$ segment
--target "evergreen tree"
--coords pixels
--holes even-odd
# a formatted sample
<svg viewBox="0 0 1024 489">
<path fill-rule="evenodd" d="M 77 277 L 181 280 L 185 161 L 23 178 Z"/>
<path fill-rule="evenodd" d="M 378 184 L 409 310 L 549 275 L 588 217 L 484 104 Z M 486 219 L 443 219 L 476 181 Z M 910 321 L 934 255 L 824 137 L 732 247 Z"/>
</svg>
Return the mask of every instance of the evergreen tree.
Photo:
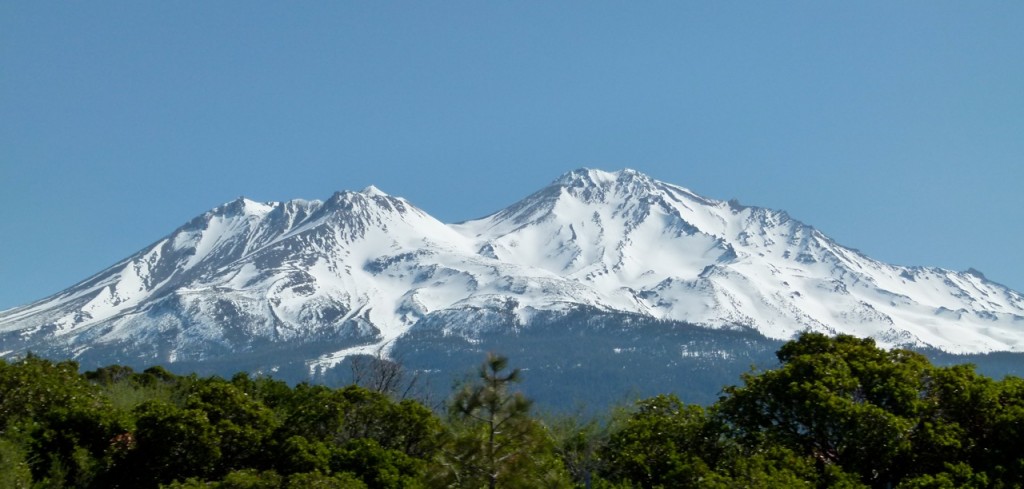
<svg viewBox="0 0 1024 489">
<path fill-rule="evenodd" d="M 490 489 L 511 487 L 568 487 L 568 482 L 564 469 L 554 453 L 553 443 L 542 426 L 530 416 L 531 401 L 519 392 L 510 392 L 510 387 L 520 381 L 521 370 L 514 369 L 505 373 L 509 361 L 505 357 L 489 354 L 485 362 L 480 366 L 476 382 L 467 384 L 454 395 L 449 410 L 452 435 L 441 459 L 442 470 L 439 474 L 443 485 L 461 487 L 486 487 Z"/>
</svg>

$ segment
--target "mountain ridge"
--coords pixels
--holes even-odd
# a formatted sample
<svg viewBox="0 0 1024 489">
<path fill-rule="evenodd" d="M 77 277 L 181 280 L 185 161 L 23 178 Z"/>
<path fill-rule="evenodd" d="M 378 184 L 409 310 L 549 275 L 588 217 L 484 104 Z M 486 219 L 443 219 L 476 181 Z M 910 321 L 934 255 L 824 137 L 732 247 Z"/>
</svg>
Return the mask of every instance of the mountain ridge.
<svg viewBox="0 0 1024 489">
<path fill-rule="evenodd" d="M 172 362 L 259 351 L 274 345 L 294 344 L 320 352 L 302 359 L 310 371 L 331 367 L 349 355 L 388 351 L 398 339 L 429 323 L 471 341 L 473 337 L 471 318 L 504 316 L 525 327 L 536 314 L 583 309 L 613 314 L 641 314 L 653 319 L 722 329 L 748 328 L 776 341 L 806 330 L 871 337 L 886 346 L 912 346 L 961 353 L 1024 351 L 1024 296 L 984 278 L 980 272 L 888 265 L 842 245 L 782 211 L 705 198 L 683 187 L 658 181 L 632 169 L 615 172 L 578 168 L 518 202 L 484 217 L 453 224 L 443 223 L 407 201 L 370 186 L 358 192 L 340 190 L 327 199 L 260 203 L 241 197 L 205 212 L 137 253 L 63 291 L 33 303 L 0 312 L 0 353 L 12 355 L 32 349 L 83 357 L 93 350 L 120 352 L 132 358 Z"/>
</svg>

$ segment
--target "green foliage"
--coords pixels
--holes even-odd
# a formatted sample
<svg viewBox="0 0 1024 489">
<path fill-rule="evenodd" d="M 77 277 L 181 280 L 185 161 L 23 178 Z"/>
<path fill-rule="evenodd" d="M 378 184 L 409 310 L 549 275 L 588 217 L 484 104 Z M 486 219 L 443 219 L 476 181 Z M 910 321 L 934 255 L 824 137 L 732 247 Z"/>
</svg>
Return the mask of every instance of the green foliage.
<svg viewBox="0 0 1024 489">
<path fill-rule="evenodd" d="M 98 409 L 103 402 L 96 388 L 79 375 L 77 362 L 68 362 L 55 363 L 30 355 L 20 361 L 12 364 L 0 359 L 0 430 L 7 430 L 12 423 L 28 420 L 35 420 L 45 416 L 55 408 L 73 408 Z"/>
<path fill-rule="evenodd" d="M 706 407 L 685 403 L 673 395 L 655 396 L 599 421 L 567 416 L 542 420 L 531 413 L 531 402 L 512 388 L 522 379 L 504 357 L 490 355 L 480 368 L 477 377 L 453 393 L 445 420 L 414 400 L 397 401 L 385 394 L 354 385 L 336 389 L 320 385 L 296 385 L 240 373 L 231 378 L 178 376 L 156 366 L 139 373 L 127 367 L 111 366 L 80 374 L 75 362 L 54 362 L 31 356 L 15 362 L 0 361 L 0 488 L 204 488 L 223 489 L 487 487 L 491 488 L 580 487 L 604 489 L 685 487 L 976 488 L 1024 487 L 1024 458 L 1018 444 L 1024 437 L 1024 380 L 1013 376 L 996 381 L 977 373 L 971 365 L 936 367 L 915 352 L 878 349 L 871 340 L 806 333 L 778 350 L 779 368 L 742 375 L 740 385 L 726 388 L 718 402 Z"/>
<path fill-rule="evenodd" d="M 285 479 L 273 471 L 260 471 L 252 469 L 244 469 L 231 472 L 220 481 L 210 482 L 195 478 L 190 478 L 184 481 L 177 481 L 161 487 L 171 489 L 280 489 Z"/>
<path fill-rule="evenodd" d="M 923 407 L 920 400 L 924 380 L 931 367 L 921 355 L 901 350 L 885 351 L 875 347 L 873 340 L 842 336 L 830 338 L 820 334 L 805 334 L 795 341 L 787 344 L 777 354 L 783 365 L 778 369 L 758 374 L 743 375 L 745 386 L 726 388 L 727 397 L 720 404 L 722 415 L 747 443 L 776 444 L 811 457 L 821 466 L 838 465 L 845 471 L 857 473 L 868 484 L 896 481 L 906 468 L 899 462 L 912 454 L 911 441 L 916 422 L 915 417 Z"/>
<path fill-rule="evenodd" d="M 780 446 L 747 447 L 730 437 L 728 429 L 713 412 L 694 405 L 686 405 L 674 396 L 663 395 L 638 402 L 631 415 L 613 430 L 607 444 L 600 451 L 602 463 L 599 483 L 614 487 L 665 488 L 669 487 L 718 488 L 748 487 L 755 488 L 794 487 L 816 487 L 821 480 L 815 472 L 813 460 Z"/>
<path fill-rule="evenodd" d="M 479 368 L 477 381 L 466 385 L 454 395 L 449 408 L 450 437 L 440 460 L 440 466 L 435 483 L 460 487 L 567 487 L 568 477 L 555 454 L 553 441 L 540 423 L 530 417 L 531 402 L 518 392 L 509 392 L 510 385 L 520 381 L 520 369 L 504 372 L 509 362 L 505 357 L 489 354 L 486 360 Z"/>
<path fill-rule="evenodd" d="M 276 412 L 289 402 L 293 395 L 292 388 L 286 383 L 282 381 L 263 376 L 253 377 L 245 373 L 238 373 L 232 377 L 231 383 L 253 398 L 261 403 L 268 408 Z"/>
<path fill-rule="evenodd" d="M 327 475 L 316 472 L 311 473 L 297 474 L 289 477 L 282 489 L 366 489 L 368 486 L 362 481 L 353 475 L 346 473 L 340 473 L 331 475 Z"/>
<path fill-rule="evenodd" d="M 247 467 L 257 465 L 271 455 L 261 450 L 264 443 L 278 426 L 278 422 L 271 410 L 234 385 L 218 379 L 210 379 L 192 384 L 184 402 L 185 408 L 204 412 L 216 435 L 220 439 L 221 455 L 219 472 L 232 467 Z"/>
<path fill-rule="evenodd" d="M 347 408 L 344 413 L 344 423 L 335 441 L 342 442 L 364 439 L 373 440 L 383 448 L 403 451 L 415 457 L 427 457 L 436 450 L 435 440 L 441 428 L 439 420 L 427 409 L 419 403 L 409 400 L 396 403 L 383 394 L 352 385 L 337 391 L 346 404 Z"/>
<path fill-rule="evenodd" d="M 885 351 L 876 347 L 872 341 L 845 336 L 830 338 L 820 334 L 806 334 L 782 347 L 777 355 L 783 365 L 775 370 L 743 376 L 744 386 L 727 388 L 718 406 L 721 417 L 734 429 L 737 439 L 749 446 L 780 446 L 814 459 L 821 480 L 847 480 L 852 473 L 859 482 L 873 486 L 941 487 L 948 484 L 985 486 L 992 478 L 1007 486 L 1024 485 L 1024 460 L 1014 442 L 1024 435 L 1024 393 L 1020 379 L 1011 377 L 997 382 L 976 373 L 972 366 L 934 367 L 922 355 L 902 350 Z"/>
<path fill-rule="evenodd" d="M 613 480 L 629 480 L 645 488 L 662 487 L 695 487 L 697 483 L 705 479 L 712 471 L 707 460 L 718 458 L 717 437 L 702 407 L 683 404 L 677 397 L 661 395 L 638 403 L 638 408 L 622 429 L 613 434 L 603 455 L 607 462 L 606 475 Z"/>
<path fill-rule="evenodd" d="M 125 487 L 151 487 L 161 483 L 168 483 L 180 478 L 195 477 L 204 478 L 214 475 L 221 458 L 221 439 L 206 413 L 195 409 L 183 409 L 164 403 L 148 402 L 135 409 L 136 427 L 133 436 L 133 445 L 122 460 L 117 460 L 118 472 L 121 476 L 119 482 Z"/>
<path fill-rule="evenodd" d="M 41 418 L 44 422 L 34 427 L 29 448 L 35 474 L 47 473 L 48 478 L 77 487 L 88 486 L 99 473 L 109 460 L 106 456 L 110 448 L 110 440 L 126 430 L 124 421 L 114 412 L 108 409 L 88 409 L 81 406 L 71 406 L 67 408 L 55 408 Z"/>
<path fill-rule="evenodd" d="M 34 480 L 54 487 L 87 485 L 94 477 L 106 447 L 106 436 L 117 430 L 118 421 L 110 416 L 109 402 L 101 396 L 97 388 L 82 377 L 75 362 L 53 362 L 30 355 L 20 361 L 10 364 L 0 360 L 0 434 L 9 441 L 18 440 L 17 445 L 8 445 L 8 455 L 14 465 L 12 478 L 23 473 L 23 462 L 16 462 L 15 452 L 21 451 Z"/>
<path fill-rule="evenodd" d="M 27 455 L 21 444 L 15 441 L 0 437 L 0 487 L 9 488 L 30 488 L 32 481 L 32 474 L 27 461 Z"/>
<path fill-rule="evenodd" d="M 197 478 L 190 478 L 184 481 L 177 481 L 160 487 L 167 489 L 366 489 L 367 485 L 352 474 L 346 473 L 340 473 L 329 475 L 319 472 L 300 473 L 285 478 L 272 471 L 257 471 L 250 468 L 231 472 L 220 481 L 208 481 Z"/>
<path fill-rule="evenodd" d="M 130 380 L 124 380 L 114 383 L 100 386 L 100 393 L 108 399 L 113 409 L 126 412 L 131 411 L 146 401 L 157 401 L 171 404 L 173 392 L 169 386 L 161 385 L 148 385 L 140 384 Z"/>
<path fill-rule="evenodd" d="M 549 416 L 546 423 L 554 444 L 557 456 L 563 463 L 573 484 L 577 486 L 588 487 L 604 484 L 608 481 L 601 479 L 598 473 L 605 465 L 600 453 L 608 444 L 611 433 L 620 429 L 615 416 L 620 412 L 613 411 L 614 415 L 605 420 L 595 418 L 583 420 L 580 414 L 573 415 Z"/>
<path fill-rule="evenodd" d="M 962 462 L 954 464 L 947 463 L 942 471 L 932 474 L 924 474 L 905 480 L 896 487 L 899 489 L 977 489 L 991 487 L 986 473 L 977 473 L 967 464 Z"/>
<path fill-rule="evenodd" d="M 720 460 L 714 476 L 708 478 L 723 488 L 739 487 L 760 488 L 811 488 L 816 486 L 819 480 L 812 460 L 780 446 L 776 446 L 758 450 L 743 449 L 736 447 Z M 828 487 L 835 487 L 839 485 L 834 480 Z M 847 487 L 855 487 L 859 485 L 855 483 Z"/>
<path fill-rule="evenodd" d="M 397 450 L 383 448 L 374 439 L 364 438 L 351 441 L 342 449 L 337 451 L 332 455 L 331 468 L 333 473 L 343 473 L 348 472 L 358 476 L 370 487 L 393 489 L 423 487 L 419 481 L 424 471 L 425 463 Z"/>
<path fill-rule="evenodd" d="M 319 441 L 311 441 L 302 436 L 296 435 L 288 438 L 280 447 L 278 451 L 278 459 L 275 465 L 284 474 L 312 472 L 326 472 L 330 470 L 331 450 L 326 443 Z"/>
</svg>

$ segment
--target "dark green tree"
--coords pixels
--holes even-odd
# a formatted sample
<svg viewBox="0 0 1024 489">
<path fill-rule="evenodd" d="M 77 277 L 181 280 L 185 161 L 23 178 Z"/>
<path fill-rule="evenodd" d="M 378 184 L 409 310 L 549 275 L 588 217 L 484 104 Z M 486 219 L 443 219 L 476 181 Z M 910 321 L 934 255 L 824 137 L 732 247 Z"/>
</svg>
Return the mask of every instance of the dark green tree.
<svg viewBox="0 0 1024 489">
<path fill-rule="evenodd" d="M 912 468 L 903 463 L 913 453 L 912 444 L 919 415 L 925 407 L 922 401 L 925 383 L 933 368 L 922 355 L 903 350 L 886 351 L 876 347 L 873 340 L 841 335 L 833 338 L 818 333 L 806 333 L 780 349 L 777 355 L 782 365 L 778 369 L 743 376 L 744 386 L 725 388 L 726 396 L 719 403 L 720 412 L 745 444 L 779 446 L 814 459 L 822 475 L 838 471 L 856 473 L 864 483 L 882 487 L 899 482 Z"/>
<path fill-rule="evenodd" d="M 109 404 L 97 387 L 79 376 L 77 363 L 68 361 L 56 363 L 29 354 L 22 360 L 12 363 L 0 360 L 0 437 L 17 443 L 26 456 L 25 460 L 31 469 L 34 479 L 56 486 L 83 486 L 89 484 L 103 464 L 102 458 L 109 444 L 110 436 L 119 430 L 119 420 L 111 415 Z"/>
<path fill-rule="evenodd" d="M 277 465 L 278 471 L 283 474 L 317 471 L 325 473 L 348 473 L 361 477 L 370 487 L 413 487 L 422 477 L 438 449 L 442 427 L 440 419 L 420 403 L 410 400 L 396 402 L 386 395 L 353 385 L 337 390 L 318 386 L 298 385 L 291 399 L 280 402 L 280 409 L 285 420 L 277 434 Z"/>
<path fill-rule="evenodd" d="M 573 483 L 577 486 L 589 489 L 595 486 L 595 482 L 600 486 L 599 474 L 607 467 L 601 453 L 608 444 L 610 435 L 615 428 L 613 417 L 607 420 L 592 418 L 586 420 L 580 412 L 569 415 L 548 416 L 546 422 L 554 441 L 557 455 L 562 461 Z"/>
<path fill-rule="evenodd" d="M 0 487 L 13 488 L 28 488 L 31 486 L 33 477 L 27 459 L 27 455 L 21 444 L 4 437 L 0 437 Z"/>
<path fill-rule="evenodd" d="M 409 456 L 400 451 L 381 447 L 374 439 L 365 438 L 349 442 L 345 447 L 333 451 L 330 464 L 332 473 L 350 473 L 361 478 L 369 487 L 384 489 L 411 489 L 423 487 L 421 480 L 426 466 L 426 462 Z"/>
<path fill-rule="evenodd" d="M 1019 441 L 1024 435 L 1024 381 L 1016 377 L 1008 377 L 998 382 L 977 373 L 971 365 L 956 365 L 950 367 L 936 368 L 929 377 L 923 399 L 925 405 L 914 440 L 914 453 L 908 464 L 916 469 L 910 474 L 924 477 L 945 474 L 952 480 L 966 481 L 985 477 L 1009 486 L 1024 485 L 1024 459 L 1019 448 Z"/>
<path fill-rule="evenodd" d="M 177 481 L 161 487 L 168 489 L 280 489 L 284 481 L 283 477 L 272 471 L 266 471 L 262 472 L 250 469 L 244 469 L 229 473 L 222 480 L 213 482 L 195 478 L 190 478 L 183 481 Z"/>
<path fill-rule="evenodd" d="M 661 395 L 638 403 L 638 408 L 621 429 L 613 433 L 602 455 L 605 460 L 604 476 L 614 481 L 630 481 L 644 488 L 665 487 L 697 487 L 697 483 L 708 478 L 713 472 L 712 468 L 719 451 L 717 433 L 712 428 L 703 408 L 693 405 L 686 405 L 674 396 Z"/>
<path fill-rule="evenodd" d="M 276 446 L 277 460 L 275 465 L 280 473 L 287 474 L 314 472 L 330 472 L 330 466 L 332 451 L 329 445 L 321 441 L 311 441 L 301 435 L 294 435 Z"/>
<path fill-rule="evenodd" d="M 55 363 L 30 354 L 18 362 L 10 363 L 0 359 L 0 434 L 11 428 L 11 424 L 21 420 L 39 420 L 55 409 L 71 408 L 94 409 L 102 408 L 103 401 L 97 388 L 83 379 L 78 373 L 78 363 L 70 361 Z"/>
<path fill-rule="evenodd" d="M 353 475 L 348 473 L 340 473 L 329 475 L 316 472 L 311 473 L 297 474 L 289 477 L 283 487 L 283 489 L 366 489 L 367 485 L 362 481 Z"/>
<path fill-rule="evenodd" d="M 231 470 L 246 468 L 269 468 L 274 455 L 265 450 L 266 442 L 278 426 L 278 422 L 271 410 L 233 384 L 216 378 L 193 382 L 183 404 L 186 409 L 201 411 L 205 414 L 220 441 L 220 449 L 221 455 L 216 473 L 226 473 Z"/>
<path fill-rule="evenodd" d="M 204 411 L 196 409 L 183 409 L 165 403 L 147 402 L 135 409 L 136 428 L 124 442 L 127 448 L 116 462 L 105 484 L 110 487 L 121 487 L 146 488 L 194 477 L 204 479 L 216 476 L 221 457 L 221 439 Z"/>
<path fill-rule="evenodd" d="M 506 372 L 508 361 L 506 357 L 490 354 L 480 367 L 476 381 L 465 385 L 453 397 L 449 410 L 452 435 L 440 459 L 439 483 L 461 487 L 487 487 L 491 489 L 499 487 L 563 487 L 569 485 L 562 463 L 555 456 L 553 442 L 543 426 L 530 416 L 531 402 L 519 392 L 510 392 L 510 387 L 521 380 L 519 368 Z"/>
</svg>

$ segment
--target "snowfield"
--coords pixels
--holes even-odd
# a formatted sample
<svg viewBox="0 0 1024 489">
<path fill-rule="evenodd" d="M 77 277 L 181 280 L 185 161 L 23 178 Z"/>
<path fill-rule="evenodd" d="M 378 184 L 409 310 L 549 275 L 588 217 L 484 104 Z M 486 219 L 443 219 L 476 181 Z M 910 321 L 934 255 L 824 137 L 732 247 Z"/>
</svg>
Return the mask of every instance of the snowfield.
<svg viewBox="0 0 1024 489">
<path fill-rule="evenodd" d="M 631 170 L 612 172 L 583 169 L 568 173 L 532 195 L 483 219 L 445 225 L 405 200 L 370 186 L 360 192 L 339 192 L 327 200 L 260 203 L 241 198 L 207 212 L 133 256 L 54 296 L 0 313 L 0 336 L 5 356 L 48 349 L 82 355 L 98 347 L 161 361 L 196 360 L 287 343 L 314 345 L 306 364 L 311 371 L 331 367 L 350 355 L 384 351 L 428 318 L 448 318 L 447 332 L 472 339 L 474 329 L 493 326 L 473 322 L 501 313 L 525 327 L 537 313 L 583 307 L 717 328 L 749 327 L 772 339 L 786 339 L 803 330 L 871 337 L 884 346 L 931 347 L 954 353 L 1024 352 L 1024 296 L 971 272 L 884 264 L 844 247 L 783 212 L 709 199 Z"/>
</svg>

